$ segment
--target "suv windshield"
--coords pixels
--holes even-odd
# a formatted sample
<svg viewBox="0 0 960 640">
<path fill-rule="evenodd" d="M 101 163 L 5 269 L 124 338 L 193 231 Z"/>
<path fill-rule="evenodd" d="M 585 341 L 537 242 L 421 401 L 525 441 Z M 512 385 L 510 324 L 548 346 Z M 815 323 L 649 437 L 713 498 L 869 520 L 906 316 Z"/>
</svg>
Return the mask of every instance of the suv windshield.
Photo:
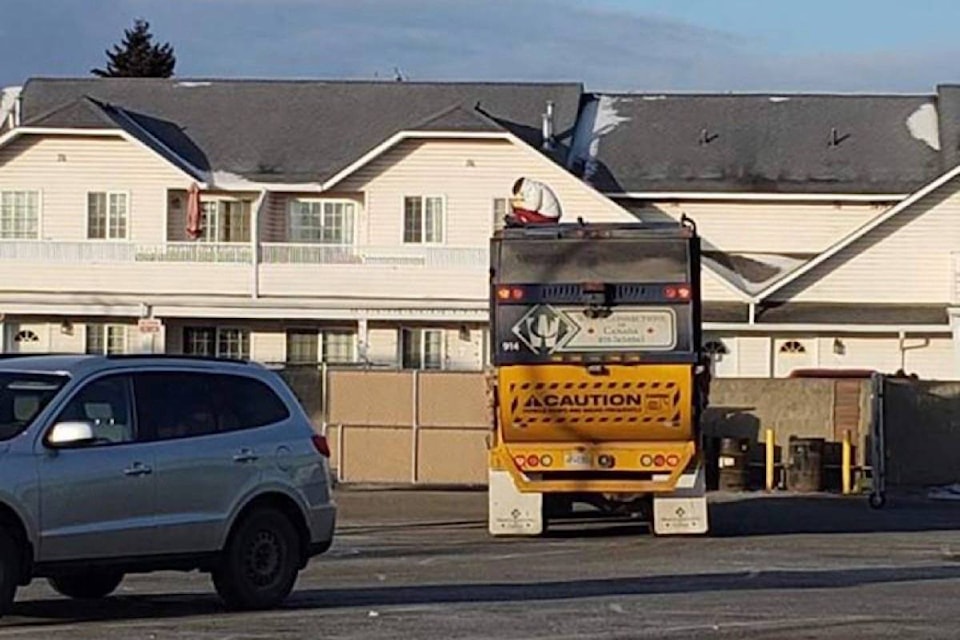
<svg viewBox="0 0 960 640">
<path fill-rule="evenodd" d="M 65 375 L 4 372 L 0 372 L 0 441 L 11 439 L 24 431 L 64 385 L 68 381 Z"/>
</svg>

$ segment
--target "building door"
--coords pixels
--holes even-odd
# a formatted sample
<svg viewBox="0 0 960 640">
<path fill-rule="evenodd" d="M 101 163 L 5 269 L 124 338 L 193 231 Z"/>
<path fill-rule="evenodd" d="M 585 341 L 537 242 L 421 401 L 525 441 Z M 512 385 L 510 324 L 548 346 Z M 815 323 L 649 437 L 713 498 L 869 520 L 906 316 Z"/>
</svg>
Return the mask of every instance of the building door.
<svg viewBox="0 0 960 640">
<path fill-rule="evenodd" d="M 50 351 L 48 328 L 45 323 L 27 323 L 19 324 L 7 324 L 6 349 L 8 353 L 43 353 Z"/>
<path fill-rule="evenodd" d="M 788 377 L 791 371 L 797 369 L 817 367 L 817 355 L 815 351 L 815 343 L 814 339 L 792 338 L 774 339 L 774 377 Z"/>
</svg>

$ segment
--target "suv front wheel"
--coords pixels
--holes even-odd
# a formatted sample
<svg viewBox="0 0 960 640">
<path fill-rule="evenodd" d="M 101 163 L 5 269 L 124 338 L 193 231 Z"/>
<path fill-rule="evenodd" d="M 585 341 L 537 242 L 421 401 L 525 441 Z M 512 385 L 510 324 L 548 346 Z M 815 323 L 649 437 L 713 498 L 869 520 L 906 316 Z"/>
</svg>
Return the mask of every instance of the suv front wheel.
<svg viewBox="0 0 960 640">
<path fill-rule="evenodd" d="M 291 592 L 299 571 L 300 563 L 299 538 L 293 525 L 283 513 L 273 509 L 257 509 L 244 518 L 232 533 L 224 550 L 219 564 L 211 573 L 216 590 L 227 606 L 233 609 L 262 609 L 271 608 L 281 603 Z"/>
<path fill-rule="evenodd" d="M 122 581 L 124 577 L 123 573 L 111 571 L 104 571 L 100 572 L 87 572 L 55 576 L 47 579 L 53 589 L 62 595 L 76 599 L 98 599 L 106 597 L 114 591 Z"/>
</svg>

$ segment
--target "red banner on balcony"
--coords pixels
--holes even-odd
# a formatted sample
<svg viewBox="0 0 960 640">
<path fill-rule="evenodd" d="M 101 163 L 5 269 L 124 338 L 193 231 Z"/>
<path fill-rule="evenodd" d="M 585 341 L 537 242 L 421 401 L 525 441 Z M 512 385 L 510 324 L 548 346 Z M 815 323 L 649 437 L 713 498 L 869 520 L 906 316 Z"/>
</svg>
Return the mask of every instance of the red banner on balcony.
<svg viewBox="0 0 960 640">
<path fill-rule="evenodd" d="M 187 201 L 186 232 L 188 237 L 192 239 L 198 238 L 201 233 L 201 220 L 200 191 L 199 187 L 196 183 L 192 183 L 188 191 Z"/>
</svg>

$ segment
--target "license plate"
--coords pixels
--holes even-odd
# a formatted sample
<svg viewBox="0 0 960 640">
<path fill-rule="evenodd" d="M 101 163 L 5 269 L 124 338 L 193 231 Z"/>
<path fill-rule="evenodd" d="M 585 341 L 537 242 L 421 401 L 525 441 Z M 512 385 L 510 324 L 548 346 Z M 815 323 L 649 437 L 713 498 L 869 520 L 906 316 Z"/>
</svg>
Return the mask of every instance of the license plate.
<svg viewBox="0 0 960 640">
<path fill-rule="evenodd" d="M 581 452 L 574 452 L 570 453 L 566 453 L 564 459 L 565 466 L 570 467 L 589 467 L 591 464 L 591 459 L 590 454 Z"/>
</svg>

